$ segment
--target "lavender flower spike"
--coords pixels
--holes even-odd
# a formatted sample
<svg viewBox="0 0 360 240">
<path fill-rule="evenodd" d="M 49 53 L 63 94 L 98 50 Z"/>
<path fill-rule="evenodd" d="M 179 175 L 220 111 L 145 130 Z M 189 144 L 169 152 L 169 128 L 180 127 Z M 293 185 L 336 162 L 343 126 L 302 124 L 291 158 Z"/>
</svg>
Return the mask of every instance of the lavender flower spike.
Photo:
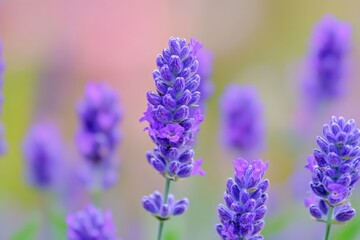
<svg viewBox="0 0 360 240">
<path fill-rule="evenodd" d="M 111 212 L 108 211 L 104 212 L 97 208 L 92 205 L 88 205 L 85 209 L 69 215 L 66 220 L 67 226 L 67 234 L 68 240 L 119 240 L 115 236 L 115 229 L 114 224 L 112 218 Z"/>
<path fill-rule="evenodd" d="M 188 198 L 184 198 L 176 201 L 173 195 L 169 194 L 166 204 L 164 201 L 163 197 L 160 193 L 160 192 L 157 191 L 152 194 L 148 196 L 144 196 L 142 200 L 142 204 L 145 210 L 146 210 L 162 221 L 164 220 L 168 220 L 171 216 L 175 216 L 183 214 L 187 209 L 189 204 Z"/>
<path fill-rule="evenodd" d="M 307 74 L 304 80 L 305 93 L 311 104 L 318 103 L 322 101 L 326 101 L 335 99 L 342 95 L 346 85 L 345 83 L 348 65 L 348 58 L 351 42 L 351 27 L 346 23 L 336 19 L 334 16 L 327 15 L 315 26 L 310 45 Z"/>
<path fill-rule="evenodd" d="M 226 189 L 224 196 L 225 205 L 221 204 L 218 207 L 218 212 L 221 223 L 216 225 L 217 234 L 224 240 L 260 240 L 264 238 L 259 234 L 265 223 L 263 219 L 267 210 L 266 206 L 264 205 L 268 197 L 266 193 L 269 183 L 268 179 L 264 180 L 263 179 L 264 174 L 268 167 L 268 162 L 265 163 L 261 160 L 255 160 L 250 163 L 242 158 L 234 160 L 235 175 L 233 179 L 229 178 L 227 182 Z"/>
<path fill-rule="evenodd" d="M 153 76 L 157 92 L 147 92 L 148 108 L 140 121 L 148 121 L 149 125 L 146 129 L 156 146 L 153 151 L 146 154 L 148 162 L 157 171 L 167 178 L 174 180 L 178 178 L 185 178 L 195 174 L 203 175 L 204 172 L 198 167 L 194 168 L 199 162 L 194 161 L 194 155 L 193 146 L 195 135 L 199 128 L 199 124 L 204 120 L 198 108 L 198 104 L 200 97 L 200 92 L 197 90 L 200 83 L 200 78 L 197 73 L 198 67 L 198 62 L 196 59 L 196 55 L 199 48 L 198 44 L 193 45 L 194 41 L 187 43 L 185 39 L 171 37 L 169 40 L 169 47 L 163 50 L 162 54 L 158 55 L 156 61 L 158 69 L 153 72 Z"/>
<path fill-rule="evenodd" d="M 105 174 L 103 185 L 110 186 L 115 182 L 116 178 L 113 170 L 114 164 L 112 160 L 118 144 L 120 140 L 120 134 L 118 130 L 118 124 L 122 117 L 122 112 L 120 108 L 118 98 L 116 92 L 104 84 L 98 83 L 88 83 L 85 90 L 85 95 L 78 105 L 78 113 L 81 125 L 76 137 L 76 142 L 79 150 L 82 155 L 87 161 L 91 169 L 100 170 Z M 106 179 L 111 179 L 106 175 L 112 175 L 111 180 L 107 181 Z"/>
<path fill-rule="evenodd" d="M 355 125 L 355 121 L 352 119 L 347 121 L 342 117 L 332 117 L 329 124 L 323 125 L 323 137 L 317 136 L 317 143 L 320 148 L 314 150 L 313 156 L 306 167 L 312 172 L 312 179 L 310 183 L 310 187 L 314 196 L 312 201 L 307 200 L 306 205 L 309 209 L 311 215 L 317 220 L 327 223 L 327 235 L 332 223 L 346 222 L 355 216 L 355 211 L 351 206 L 349 202 L 351 191 L 359 178 L 360 164 L 360 146 L 359 148 L 360 130 Z"/>
<path fill-rule="evenodd" d="M 61 158 L 61 154 L 62 152 L 60 134 L 58 129 L 55 125 L 48 123 L 38 123 L 31 128 L 25 138 L 23 147 L 25 163 L 26 178 L 29 183 L 33 186 L 40 189 L 46 189 L 55 184 L 57 179 L 57 175 Z"/>
<path fill-rule="evenodd" d="M 223 144 L 230 149 L 234 150 L 237 154 L 241 152 L 243 154 L 252 156 L 253 153 L 263 149 L 265 140 L 265 126 L 263 112 L 263 105 L 258 95 L 256 88 L 252 86 L 242 86 L 231 84 L 226 88 L 220 101 L 221 120 L 220 135 Z"/>
</svg>

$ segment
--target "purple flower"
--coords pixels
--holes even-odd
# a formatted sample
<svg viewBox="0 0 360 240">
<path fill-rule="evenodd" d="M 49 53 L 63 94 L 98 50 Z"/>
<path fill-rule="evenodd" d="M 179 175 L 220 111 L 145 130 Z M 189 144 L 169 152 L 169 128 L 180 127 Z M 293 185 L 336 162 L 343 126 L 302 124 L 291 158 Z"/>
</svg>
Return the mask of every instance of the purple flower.
<svg viewBox="0 0 360 240">
<path fill-rule="evenodd" d="M 317 210 L 322 208 L 320 205 L 327 205 L 323 209 L 331 207 L 335 209 L 332 217 L 337 220 L 336 209 L 347 203 L 352 189 L 359 178 L 359 173 L 360 167 L 359 163 L 360 159 L 360 147 L 358 146 L 360 137 L 360 130 L 356 128 L 355 121 L 351 119 L 347 121 L 342 117 L 332 117 L 330 123 L 323 126 L 323 137 L 317 136 L 317 142 L 319 149 L 314 149 L 313 158 L 309 158 L 309 163 L 306 167 L 312 172 L 312 180 L 310 184 L 311 189 L 314 194 L 314 200 L 312 204 L 307 204 L 311 213 L 316 219 L 325 221 L 325 213 Z M 342 221 L 346 221 L 352 218 L 355 214 L 355 210 L 347 211 L 351 217 L 339 217 Z M 351 208 L 351 205 L 346 208 Z"/>
<path fill-rule="evenodd" d="M 112 218 L 111 212 L 108 211 L 104 212 L 102 210 L 98 209 L 92 205 L 88 205 L 85 209 L 74 213 L 67 216 L 66 222 L 68 227 L 67 230 L 67 234 L 68 240 L 116 240 L 115 233 L 115 229 L 114 224 Z"/>
<path fill-rule="evenodd" d="M 197 40 L 193 38 L 189 41 L 193 42 L 192 45 L 194 45 L 198 42 L 200 48 L 196 54 L 197 59 L 199 63 L 198 71 L 197 71 L 201 79 L 200 86 L 199 84 L 198 91 L 201 92 L 201 99 L 199 100 L 199 104 L 202 110 L 205 111 L 206 107 L 205 105 L 207 101 L 211 96 L 212 95 L 214 90 L 214 86 L 211 79 L 213 71 L 214 58 L 212 53 L 211 51 L 201 46 L 203 45 L 197 41 Z"/>
<path fill-rule="evenodd" d="M 266 213 L 267 209 L 265 205 L 268 196 L 266 193 L 269 183 L 268 179 L 262 180 L 264 174 L 268 166 L 268 162 L 265 163 L 260 160 L 255 160 L 250 163 L 243 159 L 238 159 L 234 161 L 235 174 L 234 179 L 229 178 L 226 185 L 226 191 L 224 194 L 225 205 L 221 204 L 218 207 L 218 212 L 221 223 L 216 225 L 217 234 L 224 240 L 231 240 L 246 239 L 259 240 L 264 238 L 259 234 L 265 223 L 263 219 Z"/>
<path fill-rule="evenodd" d="M 338 98 L 344 91 L 346 74 L 351 37 L 351 28 L 347 23 L 337 20 L 334 16 L 326 15 L 314 28 L 308 56 L 308 69 L 306 77 L 304 81 L 305 93 L 311 104 L 318 103 L 324 100 L 330 100 Z"/>
<path fill-rule="evenodd" d="M 194 160 L 193 147 L 195 136 L 203 117 L 197 108 L 201 93 L 197 90 L 200 83 L 200 78 L 197 73 L 198 67 L 198 62 L 196 59 L 196 53 L 201 46 L 199 42 L 193 40 L 188 44 L 185 39 L 170 37 L 168 48 L 163 50 L 162 54 L 158 55 L 156 61 L 158 69 L 153 72 L 153 76 L 157 92 L 147 92 L 148 108 L 140 121 L 147 121 L 150 125 L 145 128 L 156 145 L 153 151 L 147 153 L 147 160 L 156 170 L 167 178 L 174 180 L 187 177 L 195 173 L 203 173 L 200 170 L 194 171 L 193 170 L 195 164 Z M 199 169 L 199 164 L 195 167 Z"/>
<path fill-rule="evenodd" d="M 263 148 L 265 137 L 265 127 L 263 115 L 263 105 L 260 100 L 257 92 L 255 88 L 251 86 L 246 86 L 242 87 L 234 84 L 231 84 L 226 88 L 220 101 L 221 122 L 220 131 L 221 139 L 225 146 L 236 151 L 237 152 L 250 153 Z"/>
<path fill-rule="evenodd" d="M 117 129 L 118 123 L 122 116 L 118 100 L 117 95 L 114 91 L 104 84 L 94 83 L 90 83 L 86 86 L 84 98 L 79 102 L 78 111 L 81 126 L 78 134 L 77 143 L 80 151 L 84 157 L 94 164 L 100 164 L 105 161 L 109 160 L 114 151 L 119 140 L 119 133 Z"/>
<path fill-rule="evenodd" d="M 88 83 L 85 90 L 85 95 L 78 105 L 78 112 L 80 123 L 80 127 L 76 137 L 76 141 L 79 151 L 89 164 L 90 168 L 103 171 L 106 176 L 108 171 L 112 171 L 114 166 L 113 157 L 115 151 L 120 140 L 120 135 L 118 129 L 118 124 L 122 117 L 122 112 L 120 108 L 118 98 L 116 92 L 104 84 L 96 83 Z"/>
<path fill-rule="evenodd" d="M 158 135 L 156 136 L 160 138 L 165 138 L 169 140 L 169 141 L 173 143 L 177 143 L 183 134 L 184 132 L 184 128 L 178 124 L 168 124 L 168 125 L 160 130 Z"/>
<path fill-rule="evenodd" d="M 62 154 L 61 140 L 59 130 L 55 125 L 48 123 L 40 123 L 35 125 L 30 129 L 25 138 L 23 148 L 25 163 L 25 168 L 27 181 L 33 186 L 41 189 L 45 189 L 55 184 L 57 177 L 58 169 Z"/>
<path fill-rule="evenodd" d="M 142 204 L 145 210 L 146 210 L 152 214 L 160 220 L 166 220 L 170 218 L 172 216 L 180 215 L 186 211 L 189 205 L 188 199 L 184 198 L 180 200 L 175 200 L 174 196 L 171 194 L 169 194 L 166 204 L 165 202 L 164 204 L 163 197 L 160 193 L 160 192 L 157 191 L 152 194 L 148 196 L 144 196 L 142 200 Z"/>
<path fill-rule="evenodd" d="M 348 221 L 354 217 L 356 213 L 356 210 L 352 208 L 350 203 L 348 202 L 340 206 L 336 207 L 335 207 L 334 211 L 334 215 L 335 219 L 339 222 L 344 222 Z"/>
<path fill-rule="evenodd" d="M 195 175 L 197 174 L 201 176 L 205 176 L 206 174 L 206 172 L 201 168 L 203 160 L 201 159 L 197 159 L 199 160 L 195 160 L 194 163 L 194 164 L 191 175 Z"/>
</svg>

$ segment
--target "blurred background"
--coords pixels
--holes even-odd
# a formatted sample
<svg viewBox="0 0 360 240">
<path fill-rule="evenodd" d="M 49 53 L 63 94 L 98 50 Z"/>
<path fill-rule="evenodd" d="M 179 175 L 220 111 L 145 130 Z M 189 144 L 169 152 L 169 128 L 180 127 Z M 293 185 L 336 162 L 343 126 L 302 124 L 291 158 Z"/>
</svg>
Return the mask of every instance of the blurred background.
<svg viewBox="0 0 360 240">
<path fill-rule="evenodd" d="M 265 228 L 263 232 L 266 239 L 320 239 L 326 225 L 313 221 L 303 203 L 310 177 L 303 167 L 307 162 L 307 157 L 316 146 L 315 137 L 321 134 L 322 123 L 327 123 L 332 115 L 340 115 L 360 121 L 358 67 L 360 63 L 360 18 L 358 12 L 360 5 L 359 1 L 307 0 L 293 2 L 284 0 L 252 1 L 233 0 L 225 1 L 204 0 L 162 1 L 132 1 L 128 0 L 110 1 L 81 0 L 73 1 L 42 1 L 0 0 L 0 36 L 6 68 L 3 85 L 4 102 L 2 116 L 8 148 L 0 160 L 0 239 L 40 239 L 40 233 L 46 224 L 54 224 L 53 239 L 65 239 L 65 225 L 63 219 L 68 212 L 80 209 L 90 201 L 89 195 L 79 186 L 73 187 L 72 198 L 66 197 L 66 187 L 45 192 L 32 187 L 26 182 L 22 146 L 24 137 L 31 124 L 44 120 L 56 123 L 60 128 L 66 150 L 61 157 L 68 169 L 82 160 L 75 146 L 75 133 L 79 124 L 75 106 L 82 97 L 87 80 L 105 82 L 118 93 L 124 113 L 123 121 L 118 125 L 123 137 L 116 155 L 120 163 L 119 180 L 115 186 L 102 194 L 101 207 L 112 211 L 118 235 L 131 240 L 155 239 L 158 222 L 142 209 L 141 200 L 142 196 L 163 188 L 164 180 L 146 161 L 144 154 L 154 146 L 144 129 L 145 123 L 138 122 L 146 108 L 146 92 L 155 89 L 152 78 L 152 71 L 156 68 L 155 57 L 166 47 L 169 36 L 199 39 L 214 55 L 213 76 L 214 92 L 207 104 L 206 119 L 202 125 L 196 147 L 196 156 L 204 159 L 203 168 L 208 174 L 204 177 L 194 177 L 176 182 L 170 187 L 176 198 L 189 197 L 191 207 L 183 216 L 175 217 L 165 225 L 166 240 L 187 239 L 191 240 L 218 239 L 214 226 L 218 221 L 216 206 L 223 201 L 226 179 L 233 176 L 232 161 L 236 156 L 224 148 L 219 139 L 219 100 L 228 83 L 251 84 L 255 86 L 263 103 L 266 129 L 266 148 L 254 157 L 269 161 L 269 169 L 265 175 L 271 182 Z M 353 30 L 347 93 L 329 104 L 319 113 L 304 110 L 300 84 L 313 27 L 326 14 L 330 14 L 350 24 Z M 360 215 L 345 225 L 333 227 L 333 239 L 360 239 Z M 352 198 L 353 207 L 360 209 L 360 190 L 355 188 Z M 43 211 L 44 205 L 52 210 L 51 223 L 44 220 Z M 304 182 L 305 188 L 298 187 L 298 182 Z"/>
</svg>

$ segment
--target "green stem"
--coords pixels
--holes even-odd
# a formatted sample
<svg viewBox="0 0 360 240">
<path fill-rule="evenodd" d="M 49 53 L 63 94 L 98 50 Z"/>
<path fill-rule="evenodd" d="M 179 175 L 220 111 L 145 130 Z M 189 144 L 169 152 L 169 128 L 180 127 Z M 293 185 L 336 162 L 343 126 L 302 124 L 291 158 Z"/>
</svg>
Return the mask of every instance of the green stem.
<svg viewBox="0 0 360 240">
<path fill-rule="evenodd" d="M 326 224 L 326 232 L 324 240 L 329 240 L 331 225 L 332 218 L 333 212 L 333 207 L 330 206 L 328 212 Z"/>
<path fill-rule="evenodd" d="M 101 192 L 98 190 L 92 190 L 90 194 L 91 194 L 91 198 L 92 202 L 95 206 L 99 208 L 101 205 Z"/>
<path fill-rule="evenodd" d="M 163 196 L 163 203 L 166 204 L 168 200 L 168 196 L 170 187 L 170 182 L 172 181 L 168 178 L 166 178 L 164 191 Z M 158 235 L 157 240 L 162 240 L 162 236 L 164 224 L 164 220 L 159 220 L 160 222 L 159 221 Z"/>
</svg>

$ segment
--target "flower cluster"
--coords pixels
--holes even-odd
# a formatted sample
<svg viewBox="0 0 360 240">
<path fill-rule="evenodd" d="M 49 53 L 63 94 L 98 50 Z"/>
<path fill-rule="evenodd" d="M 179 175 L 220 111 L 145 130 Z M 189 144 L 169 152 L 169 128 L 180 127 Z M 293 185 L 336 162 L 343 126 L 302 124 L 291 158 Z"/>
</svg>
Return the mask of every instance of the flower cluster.
<svg viewBox="0 0 360 240">
<path fill-rule="evenodd" d="M 189 205 L 189 202 L 187 198 L 184 198 L 180 200 L 175 200 L 174 196 L 170 193 L 167 200 L 167 203 L 164 203 L 164 201 L 163 197 L 160 192 L 156 191 L 155 192 L 148 196 L 144 196 L 142 200 L 142 204 L 144 208 L 145 209 L 156 217 L 161 220 L 166 220 L 170 218 L 172 216 L 180 215 L 186 211 Z"/>
<path fill-rule="evenodd" d="M 229 148 L 234 150 L 238 153 L 240 152 L 248 154 L 255 151 L 259 151 L 264 146 L 265 134 L 265 125 L 263 115 L 263 106 L 260 100 L 257 92 L 255 88 L 251 86 L 246 86 L 242 87 L 231 83 L 226 89 L 220 101 L 221 123 L 220 133 L 223 144 Z"/>
<path fill-rule="evenodd" d="M 81 210 L 72 214 L 68 215 L 66 220 L 67 226 L 67 234 L 68 240 L 116 240 L 115 233 L 115 229 L 114 224 L 112 218 L 111 211 L 104 212 L 97 208 L 92 205 L 87 205 L 84 210 Z"/>
<path fill-rule="evenodd" d="M 307 201 L 307 207 L 309 208 L 311 215 L 320 221 L 325 221 L 325 217 L 328 211 L 329 207 L 335 208 L 333 218 L 340 222 L 348 221 L 355 215 L 355 211 L 348 202 L 351 191 L 359 178 L 360 164 L 360 147 L 358 146 L 360 137 L 360 130 L 355 125 L 355 121 L 351 119 L 347 121 L 342 117 L 332 117 L 330 123 L 323 126 L 323 137 L 317 136 L 317 143 L 320 149 L 315 149 L 312 157 L 309 158 L 306 167 L 312 172 L 312 180 L 310 183 L 311 190 L 315 195 L 313 201 Z"/>
<path fill-rule="evenodd" d="M 331 16 L 325 16 L 315 27 L 310 47 L 308 61 L 308 74 L 305 80 L 305 92 L 311 102 L 318 102 L 321 100 L 330 100 L 336 98 L 342 94 L 345 86 L 344 82 L 347 68 L 347 59 L 349 51 L 351 38 L 351 29 L 349 25 Z"/>
<path fill-rule="evenodd" d="M 264 225 L 264 219 L 267 209 L 264 204 L 269 196 L 265 193 L 270 182 L 267 179 L 263 180 L 264 173 L 268 167 L 268 163 L 260 160 L 255 160 L 250 163 L 241 158 L 234 161 L 235 174 L 234 179 L 229 178 L 226 185 L 226 191 L 224 194 L 225 205 L 221 204 L 218 207 L 218 212 L 221 223 L 216 225 L 216 230 L 223 240 L 241 240 L 245 239 L 254 240 L 260 240 L 264 238 L 259 234 Z"/>
<path fill-rule="evenodd" d="M 146 154 L 148 162 L 160 173 L 170 179 L 184 178 L 197 173 L 201 174 L 205 173 L 198 167 L 194 168 L 194 164 L 198 166 L 201 160 L 194 162 L 194 153 L 192 148 L 194 141 L 195 135 L 199 128 L 199 124 L 204 120 L 198 108 L 198 102 L 200 98 L 200 93 L 197 89 L 200 83 L 200 78 L 197 73 L 198 65 L 196 58 L 196 54 L 199 49 L 199 44 L 195 44 L 193 40 L 188 44 L 185 39 L 170 37 L 168 48 L 163 50 L 162 54 L 158 55 L 156 61 L 158 69 L 153 72 L 153 76 L 157 92 L 147 92 L 148 108 L 140 121 L 146 120 L 149 124 L 148 131 L 151 138 L 156 145 L 153 151 Z"/>
<path fill-rule="evenodd" d="M 122 116 L 121 110 L 120 110 L 117 96 L 114 91 L 104 84 L 93 83 L 89 83 L 86 87 L 84 99 L 78 104 L 78 113 L 81 124 L 81 127 L 77 136 L 77 145 L 82 155 L 94 165 L 103 164 L 111 159 L 111 157 L 115 150 L 120 137 L 117 128 L 118 123 Z"/>
<path fill-rule="evenodd" d="M 25 138 L 23 147 L 25 163 L 26 167 L 26 177 L 28 182 L 35 187 L 42 189 L 45 189 L 53 185 L 56 181 L 56 176 L 58 172 L 59 162 L 60 164 L 62 150 L 61 147 L 61 141 L 60 134 L 57 127 L 55 125 L 48 123 L 40 123 L 33 126 L 32 127 Z"/>
<path fill-rule="evenodd" d="M 118 124 L 122 117 L 122 113 L 116 92 L 104 84 L 96 83 L 88 83 L 85 90 L 85 96 L 78 105 L 78 113 L 81 125 L 76 137 L 76 141 L 79 151 L 86 160 L 88 164 L 82 169 L 81 178 L 85 185 L 95 188 L 101 187 L 109 188 L 117 181 L 117 163 L 113 158 L 117 146 L 120 139 L 120 134 L 118 130 Z"/>
</svg>

